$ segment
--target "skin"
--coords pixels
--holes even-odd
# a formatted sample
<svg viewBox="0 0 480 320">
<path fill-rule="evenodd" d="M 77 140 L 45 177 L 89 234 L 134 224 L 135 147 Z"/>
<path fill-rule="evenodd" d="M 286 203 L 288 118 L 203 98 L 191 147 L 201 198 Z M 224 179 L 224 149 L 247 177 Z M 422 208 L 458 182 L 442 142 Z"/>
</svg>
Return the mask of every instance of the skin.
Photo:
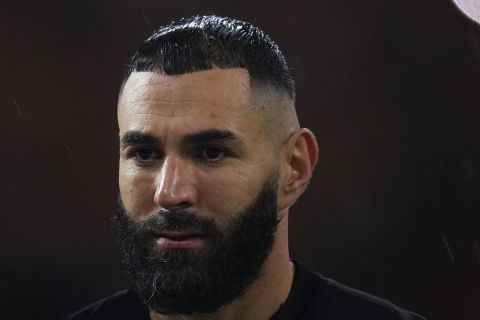
<svg viewBox="0 0 480 320">
<path fill-rule="evenodd" d="M 291 288 L 294 272 L 288 253 L 288 210 L 306 188 L 317 160 L 318 148 L 313 134 L 308 129 L 300 129 L 292 101 L 286 97 L 271 90 L 264 90 L 265 94 L 251 88 L 248 72 L 242 68 L 216 69 L 180 75 L 166 75 L 155 72 L 136 72 L 131 74 L 125 85 L 118 104 L 118 117 L 120 145 L 119 188 L 124 205 L 137 221 L 142 221 L 162 208 L 168 209 L 181 207 L 196 214 L 212 216 L 218 225 L 225 227 L 234 216 L 254 200 L 272 170 L 278 170 L 278 197 L 277 204 L 280 221 L 275 237 L 275 242 L 271 253 L 265 262 L 262 276 L 249 287 L 244 296 L 210 314 L 195 314 L 188 316 L 166 316 L 150 312 L 151 319 L 269 319 L 286 299 Z M 211 129 L 229 133 L 231 137 L 220 139 L 186 139 L 186 137 L 206 137 L 202 133 Z M 125 139 L 126 134 L 132 132 L 143 135 L 148 135 L 151 139 L 146 143 L 137 139 Z"/>
</svg>

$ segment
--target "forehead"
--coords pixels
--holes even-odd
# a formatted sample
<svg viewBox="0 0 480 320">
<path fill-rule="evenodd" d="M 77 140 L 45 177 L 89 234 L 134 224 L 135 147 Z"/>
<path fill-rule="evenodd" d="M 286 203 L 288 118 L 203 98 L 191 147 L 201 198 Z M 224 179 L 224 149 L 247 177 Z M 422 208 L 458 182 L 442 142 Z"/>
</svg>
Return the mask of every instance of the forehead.
<svg viewBox="0 0 480 320">
<path fill-rule="evenodd" d="M 121 131 L 128 130 L 143 130 L 137 126 L 150 126 L 160 122 L 171 121 L 181 122 L 185 125 L 205 124 L 206 120 L 212 125 L 216 120 L 217 124 L 232 125 L 239 121 L 252 121 L 259 118 L 258 113 L 252 112 L 250 82 L 249 74 L 245 69 L 237 68 L 230 69 L 215 69 L 180 75 L 166 75 L 155 72 L 135 72 L 131 74 L 126 82 L 119 101 L 118 110 L 118 118 Z"/>
</svg>

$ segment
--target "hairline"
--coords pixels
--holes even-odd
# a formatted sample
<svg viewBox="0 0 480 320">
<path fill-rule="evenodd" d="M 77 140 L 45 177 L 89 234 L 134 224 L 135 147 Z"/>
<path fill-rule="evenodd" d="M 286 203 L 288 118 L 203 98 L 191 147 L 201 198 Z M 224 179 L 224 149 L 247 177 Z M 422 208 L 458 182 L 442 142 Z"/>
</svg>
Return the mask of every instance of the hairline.
<svg viewBox="0 0 480 320">
<path fill-rule="evenodd" d="M 118 101 L 120 101 L 126 84 L 128 80 L 133 73 L 140 72 L 146 72 L 159 74 L 165 76 L 178 76 L 192 74 L 199 72 L 211 70 L 215 69 L 224 70 L 239 68 L 245 70 L 249 77 L 249 84 L 251 92 L 251 98 L 252 102 L 257 101 L 262 98 L 271 97 L 275 96 L 277 100 L 278 99 L 284 99 L 288 101 L 290 105 L 295 105 L 295 98 L 290 97 L 289 93 L 282 88 L 277 86 L 270 82 L 252 77 L 248 69 L 241 67 L 235 67 L 221 68 L 215 65 L 212 69 L 200 70 L 196 70 L 192 72 L 188 72 L 180 74 L 168 74 L 163 71 L 159 69 L 155 69 L 147 71 L 139 71 L 135 70 L 129 71 L 124 78 L 121 84 L 119 91 L 118 97 Z"/>
</svg>

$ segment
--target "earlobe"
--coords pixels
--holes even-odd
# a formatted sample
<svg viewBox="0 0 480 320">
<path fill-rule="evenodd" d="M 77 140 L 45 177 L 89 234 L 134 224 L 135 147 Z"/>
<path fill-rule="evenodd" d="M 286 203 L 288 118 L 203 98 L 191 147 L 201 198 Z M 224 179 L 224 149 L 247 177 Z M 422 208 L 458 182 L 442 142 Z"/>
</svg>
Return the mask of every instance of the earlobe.
<svg viewBox="0 0 480 320">
<path fill-rule="evenodd" d="M 313 171 L 318 159 L 318 146 L 315 137 L 311 131 L 303 127 L 292 134 L 287 143 L 283 161 L 284 167 L 283 177 L 279 192 L 279 208 L 283 209 L 292 205 L 300 196 L 304 191 L 308 185 L 312 176 Z"/>
</svg>

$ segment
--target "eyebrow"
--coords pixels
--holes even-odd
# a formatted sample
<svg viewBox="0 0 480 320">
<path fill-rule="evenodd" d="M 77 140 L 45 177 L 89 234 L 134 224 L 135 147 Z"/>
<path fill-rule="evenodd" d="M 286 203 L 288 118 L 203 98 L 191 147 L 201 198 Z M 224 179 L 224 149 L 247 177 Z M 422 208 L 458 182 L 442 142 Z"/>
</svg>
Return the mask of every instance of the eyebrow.
<svg viewBox="0 0 480 320">
<path fill-rule="evenodd" d="M 209 129 L 198 132 L 192 133 L 185 135 L 182 139 L 182 144 L 201 144 L 209 142 L 218 141 L 232 141 L 239 140 L 235 134 L 228 130 Z M 122 148 L 132 145 L 137 145 L 141 144 L 150 145 L 160 144 L 160 140 L 150 134 L 143 133 L 136 131 L 129 131 L 121 136 L 120 141 Z"/>
<path fill-rule="evenodd" d="M 122 135 L 122 136 L 120 140 L 120 143 L 123 149 L 124 147 L 131 145 L 135 145 L 144 144 L 149 145 L 158 144 L 159 140 L 152 135 L 143 133 L 136 131 L 129 131 Z"/>
</svg>

